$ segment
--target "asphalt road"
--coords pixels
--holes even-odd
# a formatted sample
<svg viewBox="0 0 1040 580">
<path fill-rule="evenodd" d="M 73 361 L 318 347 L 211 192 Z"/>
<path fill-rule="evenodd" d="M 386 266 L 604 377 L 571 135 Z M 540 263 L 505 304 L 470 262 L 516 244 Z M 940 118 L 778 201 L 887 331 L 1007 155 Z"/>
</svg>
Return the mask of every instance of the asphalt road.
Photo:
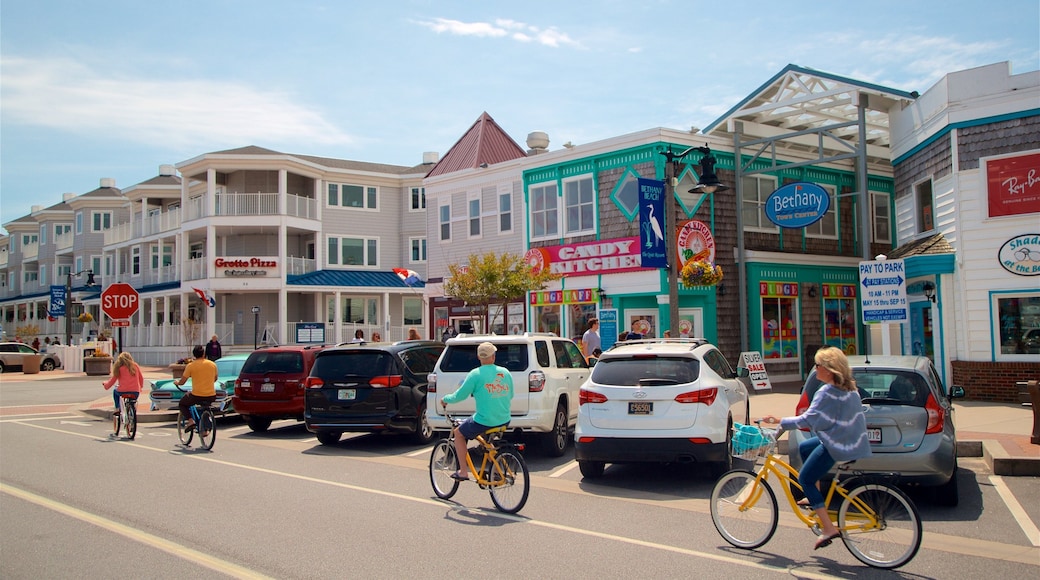
<svg viewBox="0 0 1040 580">
<path fill-rule="evenodd" d="M 713 481 L 691 466 L 609 466 L 601 481 L 586 483 L 569 457 L 548 458 L 535 451 L 526 454 L 534 477 L 529 504 L 516 517 L 497 513 L 486 492 L 469 483 L 449 502 L 434 498 L 428 479 L 428 447 L 416 448 L 401 438 L 358 435 L 326 448 L 294 421 L 277 422 L 268 434 L 253 434 L 238 419 L 223 420 L 212 454 L 179 447 L 172 424 L 142 424 L 135 442 L 108 439 L 109 422 L 75 413 L 27 415 L 8 408 L 0 423 L 0 577 L 303 578 L 475 577 L 614 578 L 759 578 L 796 577 L 889 578 L 894 573 L 872 570 L 857 562 L 840 543 L 813 553 L 813 536 L 785 513 L 775 537 L 760 550 L 749 552 L 728 547 L 712 526 L 707 501 Z M 924 547 L 900 574 L 927 578 L 1035 577 L 1040 570 L 1040 548 L 1033 545 L 1003 494 L 1008 494 L 1037 523 L 1038 478 L 992 478 L 981 459 L 961 463 L 962 506 L 952 509 L 935 506 L 925 494 L 913 494 L 925 524 Z M 70 389 L 63 396 L 93 400 L 101 388 L 96 379 L 78 385 L 0 384 L 0 406 L 23 405 L 29 389 Z"/>
</svg>

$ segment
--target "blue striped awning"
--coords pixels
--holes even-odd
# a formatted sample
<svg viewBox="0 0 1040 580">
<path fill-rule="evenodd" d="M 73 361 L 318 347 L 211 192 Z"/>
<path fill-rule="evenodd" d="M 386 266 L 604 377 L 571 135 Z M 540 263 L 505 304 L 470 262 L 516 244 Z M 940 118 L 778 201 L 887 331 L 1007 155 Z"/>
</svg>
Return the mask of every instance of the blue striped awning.
<svg viewBox="0 0 1040 580">
<path fill-rule="evenodd" d="M 426 285 L 422 281 L 410 286 L 405 284 L 401 277 L 391 271 L 324 270 L 320 270 L 311 273 L 287 277 L 287 285 L 292 286 L 324 286 L 347 287 L 378 287 L 401 288 L 422 288 Z"/>
</svg>

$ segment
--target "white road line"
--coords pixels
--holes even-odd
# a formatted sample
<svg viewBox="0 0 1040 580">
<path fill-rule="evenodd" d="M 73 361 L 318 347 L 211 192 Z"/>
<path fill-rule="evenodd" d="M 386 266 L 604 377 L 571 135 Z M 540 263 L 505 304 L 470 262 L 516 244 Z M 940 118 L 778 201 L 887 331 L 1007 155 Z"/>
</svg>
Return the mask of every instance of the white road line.
<svg viewBox="0 0 1040 580">
<path fill-rule="evenodd" d="M 61 415 L 58 413 L 53 414 L 45 414 L 46 416 L 35 416 L 38 414 L 12 416 L 15 418 L 7 418 L 0 420 L 0 423 L 35 421 L 41 421 L 46 420 L 51 421 L 61 419 L 83 419 L 82 415 L 75 415 L 51 416 L 52 415 Z"/>
<path fill-rule="evenodd" d="M 120 535 L 126 538 L 155 548 L 188 561 L 235 578 L 250 579 L 265 579 L 269 577 L 249 569 L 140 530 L 27 491 L 0 483 L 0 491 L 7 494 Z"/>
<path fill-rule="evenodd" d="M 577 462 L 572 460 L 558 469 L 548 476 L 551 478 L 557 478 L 562 476 L 571 471 L 578 466 Z"/>
<path fill-rule="evenodd" d="M 1034 547 L 1040 547 L 1040 530 L 1030 519 L 1028 515 L 1008 487 L 1001 476 L 993 475 L 989 479 L 1016 521 Z"/>
<path fill-rule="evenodd" d="M 416 457 L 425 455 L 429 455 L 432 451 L 428 448 L 425 448 L 406 454 L 407 457 Z"/>
</svg>

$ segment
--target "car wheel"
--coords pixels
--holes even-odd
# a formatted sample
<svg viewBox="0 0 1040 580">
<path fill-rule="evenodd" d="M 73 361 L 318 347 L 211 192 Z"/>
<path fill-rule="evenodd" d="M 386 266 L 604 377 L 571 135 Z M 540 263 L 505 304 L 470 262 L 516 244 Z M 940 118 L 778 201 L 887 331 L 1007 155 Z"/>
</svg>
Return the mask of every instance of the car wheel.
<svg viewBox="0 0 1040 580">
<path fill-rule="evenodd" d="M 328 446 L 337 444 L 340 440 L 341 436 L 341 433 L 337 432 L 322 431 L 317 433 L 317 439 L 320 444 Z"/>
<path fill-rule="evenodd" d="M 958 478 L 958 467 L 955 459 L 953 474 L 950 480 L 936 489 L 935 495 L 937 504 L 948 507 L 954 507 L 958 505 L 959 501 Z"/>
<path fill-rule="evenodd" d="M 0 363 L 0 373 L 1 375 L 4 371 L 5 373 L 5 367 L 3 363 L 1 361 Z"/>
<path fill-rule="evenodd" d="M 543 440 L 545 452 L 552 457 L 560 457 L 565 453 L 567 445 L 569 431 L 567 409 L 564 403 L 560 401 L 556 410 L 554 424 L 551 432 L 544 434 L 544 440 Z"/>
<path fill-rule="evenodd" d="M 425 405 L 419 407 L 419 416 L 417 420 L 416 430 L 412 437 L 413 441 L 417 444 L 421 445 L 425 445 L 430 443 L 434 437 L 434 431 L 427 418 Z"/>
<path fill-rule="evenodd" d="M 56 367 L 55 362 L 51 359 L 45 359 L 41 365 L 41 371 L 53 371 Z"/>
<path fill-rule="evenodd" d="M 593 461 L 585 461 L 579 460 L 578 463 L 579 469 L 583 477 L 591 479 L 599 478 L 603 475 L 605 467 L 605 462 Z"/>
<path fill-rule="evenodd" d="M 272 423 L 272 419 L 263 417 L 249 416 L 247 420 L 247 423 L 250 429 L 255 432 L 266 432 Z"/>
</svg>

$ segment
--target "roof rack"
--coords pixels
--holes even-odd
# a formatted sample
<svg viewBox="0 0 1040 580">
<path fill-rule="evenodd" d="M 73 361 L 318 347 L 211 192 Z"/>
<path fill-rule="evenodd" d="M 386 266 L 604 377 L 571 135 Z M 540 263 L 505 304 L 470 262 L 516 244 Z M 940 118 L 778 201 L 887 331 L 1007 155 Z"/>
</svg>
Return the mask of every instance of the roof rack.
<svg viewBox="0 0 1040 580">
<path fill-rule="evenodd" d="M 611 349 L 621 345 L 648 344 L 659 344 L 663 343 L 670 344 L 690 344 L 694 346 L 702 346 L 710 343 L 706 338 L 700 337 L 690 337 L 686 338 L 651 338 L 635 339 L 620 341 L 616 341 L 611 347 Z"/>
</svg>

